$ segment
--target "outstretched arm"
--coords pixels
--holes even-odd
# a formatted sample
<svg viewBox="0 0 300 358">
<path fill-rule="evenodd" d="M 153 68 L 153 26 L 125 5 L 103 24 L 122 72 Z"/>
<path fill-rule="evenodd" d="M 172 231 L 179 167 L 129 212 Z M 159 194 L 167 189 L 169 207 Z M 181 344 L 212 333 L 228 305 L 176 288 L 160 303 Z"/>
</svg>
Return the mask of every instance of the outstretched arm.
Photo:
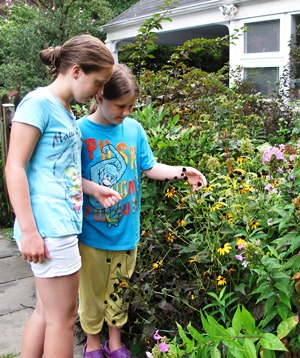
<svg viewBox="0 0 300 358">
<path fill-rule="evenodd" d="M 169 180 L 186 179 L 193 188 L 196 191 L 200 189 L 204 186 L 207 186 L 207 182 L 205 176 L 199 171 L 193 167 L 175 166 L 166 165 L 161 163 L 157 163 L 150 169 L 143 172 L 149 178 L 157 180 L 163 180 L 167 179 Z"/>
<path fill-rule="evenodd" d="M 93 196 L 104 208 L 108 208 L 118 203 L 122 198 L 118 192 L 108 187 L 103 186 L 96 183 L 87 179 L 83 178 L 82 181 L 83 191 L 85 194 Z"/>
</svg>

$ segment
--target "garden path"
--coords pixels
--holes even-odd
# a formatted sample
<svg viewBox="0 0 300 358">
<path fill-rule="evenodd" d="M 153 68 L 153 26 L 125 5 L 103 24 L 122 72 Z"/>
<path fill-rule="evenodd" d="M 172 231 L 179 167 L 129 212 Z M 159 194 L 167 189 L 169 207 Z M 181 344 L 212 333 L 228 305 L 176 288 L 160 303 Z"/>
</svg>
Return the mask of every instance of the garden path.
<svg viewBox="0 0 300 358">
<path fill-rule="evenodd" d="M 32 311 L 35 304 L 35 292 L 33 276 L 29 266 L 25 261 L 21 259 L 15 242 L 5 238 L 4 234 L 0 231 L 0 358 L 2 355 L 15 354 L 18 358 L 20 351 L 21 341 L 24 328 L 28 318 Z M 75 338 L 74 349 L 74 358 L 82 358 L 82 344 L 78 344 Z"/>
</svg>

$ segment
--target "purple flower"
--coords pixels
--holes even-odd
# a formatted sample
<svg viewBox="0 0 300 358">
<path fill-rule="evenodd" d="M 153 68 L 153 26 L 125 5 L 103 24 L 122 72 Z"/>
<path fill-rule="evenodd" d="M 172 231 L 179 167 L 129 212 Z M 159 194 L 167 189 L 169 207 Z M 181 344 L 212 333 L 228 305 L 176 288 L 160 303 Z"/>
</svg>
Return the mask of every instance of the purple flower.
<svg viewBox="0 0 300 358">
<path fill-rule="evenodd" d="M 240 261 L 244 261 L 242 260 L 244 259 L 242 255 L 235 255 L 235 258 Z"/>
<path fill-rule="evenodd" d="M 264 188 L 265 190 L 270 191 L 272 189 L 272 185 L 271 184 L 267 184 Z"/>
<path fill-rule="evenodd" d="M 278 173 L 282 174 L 284 172 L 282 168 L 278 167 L 280 168 L 277 169 Z"/>
<path fill-rule="evenodd" d="M 159 335 L 159 330 L 157 330 L 153 336 L 154 339 L 158 341 L 159 340 L 163 338 Z"/>
<path fill-rule="evenodd" d="M 159 348 L 160 352 L 168 352 L 169 348 L 168 350 L 168 344 L 164 342 L 162 342 L 161 344 L 160 342 Z"/>
</svg>

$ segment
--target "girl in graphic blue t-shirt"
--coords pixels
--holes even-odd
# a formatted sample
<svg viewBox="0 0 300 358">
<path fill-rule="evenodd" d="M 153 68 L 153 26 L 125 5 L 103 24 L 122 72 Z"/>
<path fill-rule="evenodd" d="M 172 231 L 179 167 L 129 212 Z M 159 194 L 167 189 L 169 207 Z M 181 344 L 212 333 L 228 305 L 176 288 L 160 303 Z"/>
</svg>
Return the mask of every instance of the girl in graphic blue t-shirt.
<svg viewBox="0 0 300 358">
<path fill-rule="evenodd" d="M 143 128 L 136 120 L 128 117 L 131 112 L 139 94 L 139 90 L 134 77 L 126 66 L 119 64 L 115 66 L 111 79 L 104 87 L 103 95 L 99 94 L 96 98 L 95 108 L 91 110 L 92 114 L 79 120 L 79 126 L 83 136 L 82 161 L 83 190 L 84 194 L 83 217 L 83 227 L 82 232 L 79 236 L 79 243 L 82 262 L 80 277 L 79 300 L 79 312 L 81 325 L 87 336 L 87 342 L 84 347 L 83 352 L 84 357 L 101 358 L 105 357 L 120 358 L 130 358 L 130 352 L 121 341 L 121 328 L 127 321 L 128 304 L 114 294 L 114 285 L 117 277 L 131 277 L 135 268 L 137 249 L 140 236 L 141 173 L 152 179 L 161 180 L 186 177 L 195 190 L 206 185 L 206 178 L 197 170 L 190 167 L 184 168 L 184 176 L 182 176 L 183 167 L 165 165 L 157 162 L 154 157 Z M 104 186 L 111 188 L 120 194 L 122 200 L 109 208 L 104 208 L 98 201 Z M 105 321 L 109 326 L 109 340 L 102 347 L 99 334 Z"/>
</svg>

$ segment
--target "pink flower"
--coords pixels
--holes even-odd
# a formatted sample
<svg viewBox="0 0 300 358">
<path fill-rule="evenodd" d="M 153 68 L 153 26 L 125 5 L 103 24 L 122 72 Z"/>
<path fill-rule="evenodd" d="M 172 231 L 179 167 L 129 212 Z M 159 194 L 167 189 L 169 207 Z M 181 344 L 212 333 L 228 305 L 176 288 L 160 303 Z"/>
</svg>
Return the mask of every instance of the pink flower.
<svg viewBox="0 0 300 358">
<path fill-rule="evenodd" d="M 267 184 L 264 188 L 265 190 L 270 191 L 272 189 L 272 185 L 271 184 Z"/>
<path fill-rule="evenodd" d="M 153 336 L 154 339 L 158 341 L 159 340 L 163 338 L 159 335 L 159 330 L 157 330 Z"/>
<path fill-rule="evenodd" d="M 168 352 L 168 344 L 164 342 L 162 342 L 161 344 L 160 342 L 159 348 L 160 352 Z"/>
<path fill-rule="evenodd" d="M 153 357 L 152 353 L 148 352 L 146 352 L 146 356 L 149 358 L 152 358 Z"/>
<path fill-rule="evenodd" d="M 282 168 L 278 167 L 280 168 L 277 169 L 278 173 L 282 174 L 284 172 Z"/>
<path fill-rule="evenodd" d="M 244 259 L 242 255 L 235 255 L 235 258 L 240 261 L 244 261 L 242 260 Z"/>
</svg>

